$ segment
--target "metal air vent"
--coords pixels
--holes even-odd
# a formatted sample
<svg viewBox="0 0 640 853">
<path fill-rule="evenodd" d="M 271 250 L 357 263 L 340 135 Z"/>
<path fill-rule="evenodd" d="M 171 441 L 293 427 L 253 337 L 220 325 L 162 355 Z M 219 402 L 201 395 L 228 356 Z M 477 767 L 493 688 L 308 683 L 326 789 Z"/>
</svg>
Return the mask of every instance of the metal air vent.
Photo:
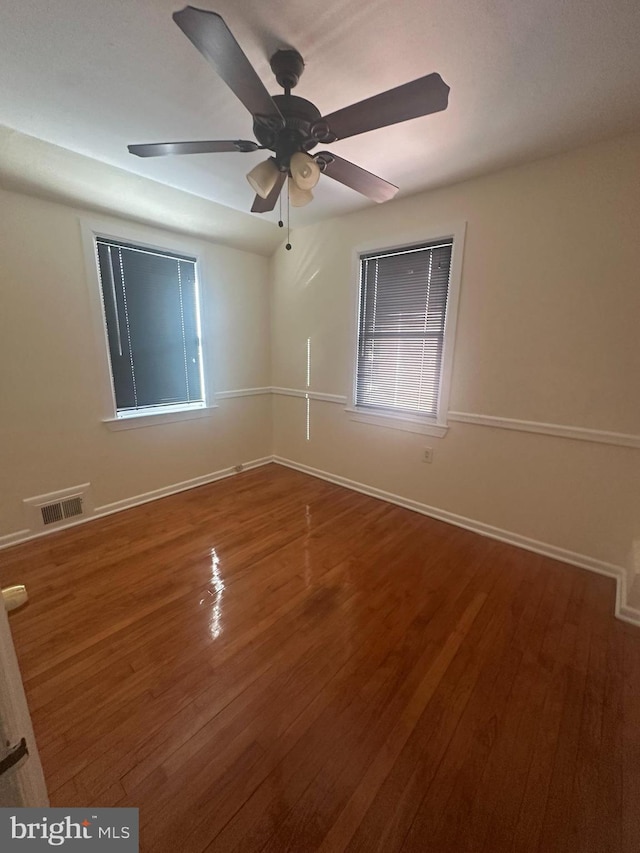
<svg viewBox="0 0 640 853">
<path fill-rule="evenodd" d="M 90 493 L 90 484 L 87 483 L 56 492 L 25 499 L 24 503 L 30 527 L 34 530 L 47 528 L 53 526 L 62 526 L 66 523 L 75 523 L 78 519 L 93 515 L 93 505 Z"/>
<path fill-rule="evenodd" d="M 72 517 L 83 515 L 82 496 L 75 496 L 61 501 L 41 506 L 40 509 L 42 516 L 42 520 L 44 525 L 52 524 Z"/>
</svg>

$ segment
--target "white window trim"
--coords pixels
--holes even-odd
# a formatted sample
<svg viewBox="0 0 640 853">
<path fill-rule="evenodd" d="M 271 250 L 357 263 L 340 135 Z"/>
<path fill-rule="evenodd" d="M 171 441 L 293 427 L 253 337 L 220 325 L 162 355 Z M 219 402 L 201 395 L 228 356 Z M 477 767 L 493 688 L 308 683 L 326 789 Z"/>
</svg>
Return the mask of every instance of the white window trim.
<svg viewBox="0 0 640 853">
<path fill-rule="evenodd" d="M 349 415 L 349 419 L 353 421 L 377 426 L 391 428 L 438 437 L 444 437 L 448 430 L 448 425 L 440 424 L 434 419 L 419 415 L 411 415 L 404 413 L 398 413 L 353 406 L 348 406 L 345 410 Z"/>
<path fill-rule="evenodd" d="M 142 410 L 118 416 L 114 418 L 104 418 L 103 423 L 112 431 L 150 426 L 200 418 L 211 415 L 217 405 L 207 406 L 201 403 L 172 407 L 168 406 L 154 408 L 153 412 Z"/>
<path fill-rule="evenodd" d="M 128 243 L 153 251 L 172 252 L 193 257 L 196 262 L 198 295 L 201 329 L 207 328 L 204 292 L 204 273 L 198 247 L 189 241 L 169 234 L 163 235 L 162 244 L 149 242 L 149 233 L 133 224 L 120 225 L 106 220 L 79 218 L 89 293 L 96 351 L 102 377 L 101 388 L 101 399 L 102 421 L 109 430 L 130 429 L 203 417 L 211 414 L 217 407 L 207 368 L 210 363 L 207 336 L 201 333 L 201 353 L 204 376 L 204 403 L 187 403 L 183 405 L 156 407 L 151 411 L 123 412 L 118 413 L 109 354 L 109 345 L 99 272 L 96 244 L 96 237 Z"/>
<path fill-rule="evenodd" d="M 384 245 L 379 241 L 372 241 L 356 246 L 353 253 L 351 347 L 353 358 L 349 404 L 345 410 L 349 415 L 350 419 L 362 423 L 443 437 L 448 429 L 447 419 L 451 386 L 461 278 L 466 230 L 466 221 L 460 221 L 433 227 L 429 226 L 414 232 L 400 234 L 399 239 Z M 436 418 L 403 412 L 395 412 L 356 405 L 360 289 L 360 255 L 378 251 L 383 252 L 428 243 L 451 237 L 453 243 L 442 361 L 438 414 Z"/>
</svg>

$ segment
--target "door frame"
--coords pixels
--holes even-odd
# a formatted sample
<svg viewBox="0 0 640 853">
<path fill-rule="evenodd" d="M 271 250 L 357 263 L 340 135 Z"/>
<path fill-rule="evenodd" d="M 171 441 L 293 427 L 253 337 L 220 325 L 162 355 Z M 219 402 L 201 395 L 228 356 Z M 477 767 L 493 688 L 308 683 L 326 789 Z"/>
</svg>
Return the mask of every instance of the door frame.
<svg viewBox="0 0 640 853">
<path fill-rule="evenodd" d="M 24 736 L 30 756 L 15 771 L 15 780 L 21 800 L 15 807 L 49 807 L 49 801 L 45 781 L 26 698 L 7 613 L 3 601 L 0 595 L 0 717 L 11 746 L 19 742 Z M 6 745 L 2 744 L 3 752 Z"/>
</svg>

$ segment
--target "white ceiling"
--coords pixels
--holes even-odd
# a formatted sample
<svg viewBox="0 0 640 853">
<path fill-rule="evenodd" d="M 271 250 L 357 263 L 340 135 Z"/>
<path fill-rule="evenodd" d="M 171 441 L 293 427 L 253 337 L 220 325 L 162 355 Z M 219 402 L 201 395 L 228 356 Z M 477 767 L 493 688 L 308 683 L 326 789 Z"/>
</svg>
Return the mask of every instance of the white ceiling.
<svg viewBox="0 0 640 853">
<path fill-rule="evenodd" d="M 335 143 L 331 150 L 398 185 L 404 195 L 576 146 L 640 127 L 640 3 L 636 0 L 354 0 L 193 0 L 194 5 L 220 13 L 272 94 L 280 91 L 269 68 L 269 56 L 280 47 L 296 47 L 307 65 L 295 94 L 312 100 L 324 114 L 437 70 L 451 87 L 449 108 L 444 112 Z M 160 0 L 3 0 L 0 30 L 0 124 L 133 173 L 246 212 L 254 198 L 244 176 L 265 152 L 140 159 L 127 154 L 126 143 L 208 139 L 253 138 L 251 117 L 170 18 L 184 3 Z M 324 176 L 315 191 L 315 202 L 294 214 L 298 225 L 374 203 Z"/>
</svg>

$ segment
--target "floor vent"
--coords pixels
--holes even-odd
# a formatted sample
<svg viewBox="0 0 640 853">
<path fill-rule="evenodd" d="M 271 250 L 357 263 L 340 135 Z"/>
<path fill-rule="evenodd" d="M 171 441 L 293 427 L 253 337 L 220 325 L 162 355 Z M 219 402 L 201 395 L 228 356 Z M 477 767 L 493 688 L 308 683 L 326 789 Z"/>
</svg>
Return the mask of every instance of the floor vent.
<svg viewBox="0 0 640 853">
<path fill-rule="evenodd" d="M 43 524 L 47 525 L 58 522 L 64 518 L 61 505 L 60 503 L 55 503 L 40 507 Z"/>
<path fill-rule="evenodd" d="M 46 525 L 58 522 L 76 516 L 83 515 L 82 496 L 75 496 L 56 503 L 48 504 L 40 507 L 43 524 Z"/>
<path fill-rule="evenodd" d="M 23 500 L 30 520 L 30 526 L 41 529 L 53 526 L 62 526 L 65 522 L 69 523 L 81 517 L 93 514 L 93 507 L 90 495 L 90 483 L 49 494 Z"/>
</svg>

